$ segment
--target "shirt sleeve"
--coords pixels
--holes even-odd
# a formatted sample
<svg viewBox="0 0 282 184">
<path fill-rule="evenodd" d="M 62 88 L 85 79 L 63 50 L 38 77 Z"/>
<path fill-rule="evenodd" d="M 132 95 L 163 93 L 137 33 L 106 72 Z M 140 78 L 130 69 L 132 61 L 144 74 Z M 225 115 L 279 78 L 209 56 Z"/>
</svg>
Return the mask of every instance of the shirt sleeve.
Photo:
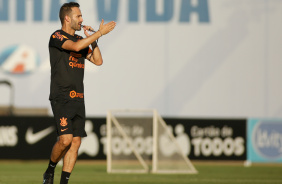
<svg viewBox="0 0 282 184">
<path fill-rule="evenodd" d="M 62 50 L 62 46 L 65 41 L 69 39 L 64 35 L 63 35 L 58 31 L 54 33 L 51 36 L 49 44 L 49 47 L 55 47 L 61 50 Z"/>
<path fill-rule="evenodd" d="M 89 46 L 88 49 L 87 55 L 93 52 L 91 48 Z"/>
</svg>

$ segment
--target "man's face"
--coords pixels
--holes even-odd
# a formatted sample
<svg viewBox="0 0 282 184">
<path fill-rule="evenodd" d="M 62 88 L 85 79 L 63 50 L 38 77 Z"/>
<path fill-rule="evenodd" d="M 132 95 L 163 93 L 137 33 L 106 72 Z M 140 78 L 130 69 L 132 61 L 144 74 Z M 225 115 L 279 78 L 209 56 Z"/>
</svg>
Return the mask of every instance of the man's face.
<svg viewBox="0 0 282 184">
<path fill-rule="evenodd" d="M 77 31 L 80 31 L 81 29 L 81 25 L 83 21 L 82 15 L 80 9 L 77 7 L 73 7 L 72 10 L 72 12 L 70 16 L 71 20 L 71 28 Z"/>
</svg>

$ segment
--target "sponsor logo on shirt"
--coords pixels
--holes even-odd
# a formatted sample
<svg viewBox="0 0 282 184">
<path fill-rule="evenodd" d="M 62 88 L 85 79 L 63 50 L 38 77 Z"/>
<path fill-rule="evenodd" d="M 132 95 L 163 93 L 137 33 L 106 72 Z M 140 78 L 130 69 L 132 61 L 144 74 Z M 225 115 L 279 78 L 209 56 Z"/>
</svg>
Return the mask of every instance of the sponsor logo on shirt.
<svg viewBox="0 0 282 184">
<path fill-rule="evenodd" d="M 75 62 L 71 62 L 73 61 L 69 62 L 69 66 L 71 66 L 73 68 L 84 68 L 84 64 L 79 63 Z M 72 56 L 71 55 L 71 57 L 72 57 Z"/>
<path fill-rule="evenodd" d="M 82 56 L 83 55 L 78 53 L 72 52 L 70 52 L 70 55 L 77 58 L 81 58 Z"/>
<path fill-rule="evenodd" d="M 57 32 L 53 34 L 52 37 L 55 38 L 59 39 L 59 40 L 63 41 L 64 37 L 65 39 L 69 39 L 65 36 L 60 34 L 60 32 Z"/>
<path fill-rule="evenodd" d="M 71 66 L 73 68 L 82 68 L 82 69 L 84 68 L 84 64 L 80 63 L 78 63 L 78 58 L 81 58 L 82 56 L 82 55 L 77 53 L 71 52 L 70 55 L 69 59 L 70 63 L 69 61 L 69 66 Z"/>
<path fill-rule="evenodd" d="M 84 94 L 82 93 L 77 93 L 77 92 L 73 90 L 73 91 L 70 92 L 70 97 L 73 98 L 84 98 Z"/>
</svg>

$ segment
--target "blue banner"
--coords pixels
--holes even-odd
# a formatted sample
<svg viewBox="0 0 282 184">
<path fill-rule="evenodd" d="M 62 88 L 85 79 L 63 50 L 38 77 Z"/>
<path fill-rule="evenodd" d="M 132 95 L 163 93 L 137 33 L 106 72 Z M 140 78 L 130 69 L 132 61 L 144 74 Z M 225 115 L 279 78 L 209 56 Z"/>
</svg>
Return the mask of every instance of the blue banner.
<svg viewBox="0 0 282 184">
<path fill-rule="evenodd" d="M 247 132 L 248 130 L 247 137 L 248 135 L 247 142 L 247 157 L 248 161 L 255 162 L 282 162 L 282 120 L 276 119 L 249 119 L 248 122 Z"/>
</svg>

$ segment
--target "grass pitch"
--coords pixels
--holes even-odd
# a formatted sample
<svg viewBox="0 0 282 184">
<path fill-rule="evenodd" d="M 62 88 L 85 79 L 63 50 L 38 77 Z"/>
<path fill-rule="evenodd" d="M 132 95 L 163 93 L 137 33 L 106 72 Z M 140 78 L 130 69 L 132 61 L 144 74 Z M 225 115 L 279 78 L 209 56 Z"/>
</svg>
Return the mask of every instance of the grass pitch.
<svg viewBox="0 0 282 184">
<path fill-rule="evenodd" d="M 194 164 L 199 173 L 194 175 L 184 174 L 106 174 L 106 162 L 99 162 L 91 161 L 87 162 L 83 161 L 78 161 L 74 170 L 70 178 L 69 184 L 240 184 L 282 184 L 282 164 L 256 164 L 250 167 L 244 167 L 242 163 L 234 163 L 216 162 L 212 163 L 208 162 L 199 162 Z M 42 176 L 47 167 L 48 161 L 44 161 L 0 161 L 0 184 L 35 184 L 42 183 Z M 61 169 L 60 165 L 56 169 L 55 180 L 55 184 L 59 184 Z"/>
</svg>

